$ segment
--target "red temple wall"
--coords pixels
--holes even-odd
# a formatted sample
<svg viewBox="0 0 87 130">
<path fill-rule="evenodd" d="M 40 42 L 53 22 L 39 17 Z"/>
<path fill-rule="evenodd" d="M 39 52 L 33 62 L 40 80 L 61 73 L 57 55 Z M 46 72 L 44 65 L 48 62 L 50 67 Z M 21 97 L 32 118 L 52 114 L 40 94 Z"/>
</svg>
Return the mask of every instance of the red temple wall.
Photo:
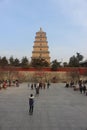
<svg viewBox="0 0 87 130">
<path fill-rule="evenodd" d="M 62 68 L 58 68 L 57 71 L 58 72 L 79 72 L 80 76 L 81 75 L 87 74 L 87 67 L 82 67 L 76 68 L 78 67 L 60 67 Z M 0 68 L 0 71 L 37 71 L 37 69 L 33 68 L 15 68 L 17 67 L 12 68 L 4 67 L 5 68 Z M 52 72 L 51 68 L 44 68 L 42 69 L 41 70 L 42 71 L 46 71 L 49 72 L 47 71 Z M 53 70 L 53 72 L 54 72 L 54 71 Z M 56 72 L 56 71 L 55 70 L 55 72 Z M 40 71 L 40 70 L 39 70 L 39 71 Z"/>
</svg>

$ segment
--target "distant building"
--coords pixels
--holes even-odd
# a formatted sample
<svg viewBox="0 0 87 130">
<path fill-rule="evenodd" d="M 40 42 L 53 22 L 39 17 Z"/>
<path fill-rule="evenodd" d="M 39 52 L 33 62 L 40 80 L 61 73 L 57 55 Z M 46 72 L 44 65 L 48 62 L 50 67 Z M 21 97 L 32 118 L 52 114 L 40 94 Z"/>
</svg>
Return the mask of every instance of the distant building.
<svg viewBox="0 0 87 130">
<path fill-rule="evenodd" d="M 46 35 L 46 32 L 43 32 L 42 28 L 39 28 L 41 29 L 37 32 L 36 33 L 34 44 L 33 48 L 32 55 L 31 59 L 43 58 L 44 59 L 49 63 L 50 63 L 50 55 L 49 57 L 50 52 L 48 51 L 49 47 L 48 48 L 48 43 Z"/>
<path fill-rule="evenodd" d="M 82 62 L 80 62 L 80 67 L 87 67 L 87 60 L 86 60 Z"/>
</svg>

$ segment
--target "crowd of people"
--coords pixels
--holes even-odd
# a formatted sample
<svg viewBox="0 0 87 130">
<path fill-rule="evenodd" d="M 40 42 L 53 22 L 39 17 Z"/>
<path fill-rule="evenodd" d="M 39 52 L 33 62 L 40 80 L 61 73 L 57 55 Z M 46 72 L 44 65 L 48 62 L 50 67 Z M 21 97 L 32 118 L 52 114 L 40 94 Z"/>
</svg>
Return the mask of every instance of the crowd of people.
<svg viewBox="0 0 87 130">
<path fill-rule="evenodd" d="M 38 96 L 39 95 L 39 91 L 42 89 L 46 89 L 47 88 L 48 89 L 50 85 L 50 83 L 49 82 L 45 83 L 44 82 L 42 83 L 43 82 L 40 82 L 36 83 L 30 83 L 32 84 L 28 83 L 28 87 L 32 88 L 31 89 L 31 90 L 35 90 L 35 96 Z M 34 95 L 31 93 L 29 97 L 29 114 L 32 115 L 33 114 L 34 104 Z"/>
<path fill-rule="evenodd" d="M 71 81 L 70 83 L 66 83 L 65 87 L 68 88 L 68 87 L 73 88 L 74 91 L 80 91 L 81 94 L 85 94 L 87 97 L 87 80 L 80 80 L 77 82 Z"/>
<path fill-rule="evenodd" d="M 19 81 L 17 79 L 12 81 L 10 80 L 0 80 L 0 91 L 2 89 L 6 89 L 8 87 L 14 86 L 19 87 Z"/>
<path fill-rule="evenodd" d="M 39 90 L 42 89 L 49 88 L 50 84 L 49 82 L 45 83 L 46 82 L 40 82 L 36 83 L 30 83 L 32 84 L 28 83 L 28 87 L 30 87 L 32 91 L 34 88 L 36 91 L 36 95 L 40 94 L 39 93 Z"/>
</svg>

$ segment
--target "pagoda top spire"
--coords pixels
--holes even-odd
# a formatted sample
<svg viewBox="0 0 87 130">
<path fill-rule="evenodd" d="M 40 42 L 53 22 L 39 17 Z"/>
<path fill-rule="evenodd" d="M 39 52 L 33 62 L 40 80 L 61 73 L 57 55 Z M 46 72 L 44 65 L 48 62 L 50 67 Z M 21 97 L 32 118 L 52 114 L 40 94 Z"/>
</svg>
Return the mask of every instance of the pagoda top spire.
<svg viewBox="0 0 87 130">
<path fill-rule="evenodd" d="M 42 28 L 40 26 L 40 32 L 43 32 Z"/>
</svg>

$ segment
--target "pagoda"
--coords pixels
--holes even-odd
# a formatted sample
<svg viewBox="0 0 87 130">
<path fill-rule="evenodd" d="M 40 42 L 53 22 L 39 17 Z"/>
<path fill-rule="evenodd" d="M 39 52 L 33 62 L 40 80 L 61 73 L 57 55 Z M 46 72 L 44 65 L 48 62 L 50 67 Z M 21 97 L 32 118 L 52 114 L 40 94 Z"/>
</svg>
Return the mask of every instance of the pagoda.
<svg viewBox="0 0 87 130">
<path fill-rule="evenodd" d="M 49 53 L 51 52 L 48 51 L 49 47 L 48 48 L 48 43 L 46 35 L 46 32 L 43 31 L 41 27 L 40 30 L 37 32 L 36 33 L 34 44 L 33 48 L 32 55 L 31 59 L 36 59 L 40 58 L 45 59 L 49 64 L 50 62 L 50 58 Z"/>
</svg>

